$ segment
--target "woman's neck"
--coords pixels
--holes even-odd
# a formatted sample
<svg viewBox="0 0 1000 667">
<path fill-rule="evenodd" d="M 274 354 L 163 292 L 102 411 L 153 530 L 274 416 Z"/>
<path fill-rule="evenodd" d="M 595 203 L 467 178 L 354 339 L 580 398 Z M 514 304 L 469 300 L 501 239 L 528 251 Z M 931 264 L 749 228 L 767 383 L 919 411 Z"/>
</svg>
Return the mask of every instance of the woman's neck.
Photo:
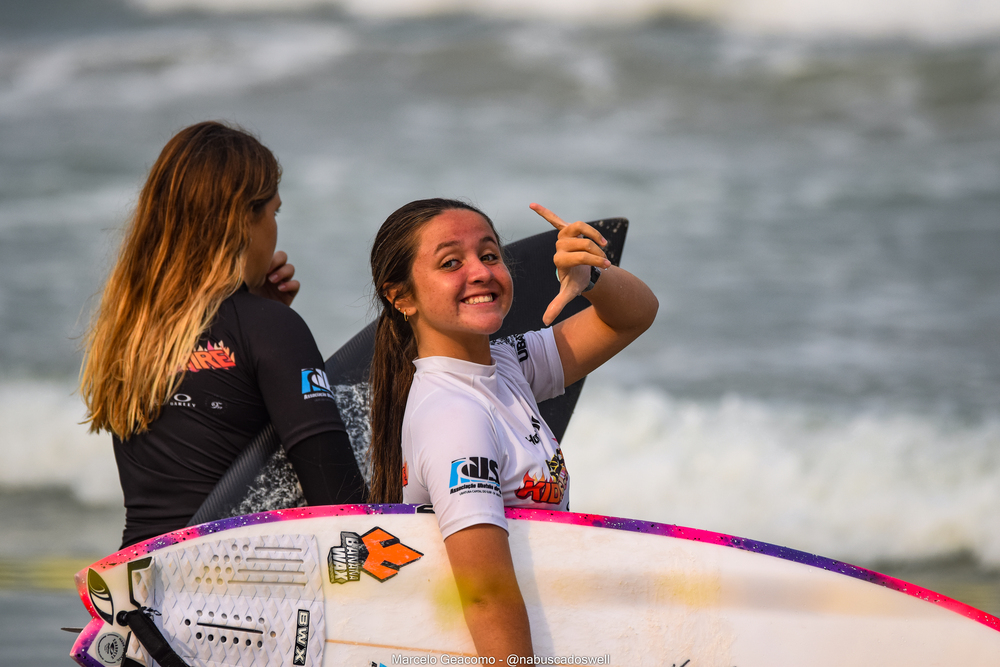
<svg viewBox="0 0 1000 667">
<path fill-rule="evenodd" d="M 458 338 L 439 336 L 417 336 L 417 346 L 418 358 L 438 356 L 458 359 L 484 365 L 491 365 L 493 362 L 491 357 L 489 336 L 484 334 L 471 334 L 466 337 Z"/>
</svg>

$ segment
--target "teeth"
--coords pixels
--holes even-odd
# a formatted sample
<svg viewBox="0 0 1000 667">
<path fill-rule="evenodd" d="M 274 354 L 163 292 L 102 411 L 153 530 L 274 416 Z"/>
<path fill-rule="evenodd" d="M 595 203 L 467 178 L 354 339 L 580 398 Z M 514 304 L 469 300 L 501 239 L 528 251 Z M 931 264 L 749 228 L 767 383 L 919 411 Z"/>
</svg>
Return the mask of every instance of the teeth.
<svg viewBox="0 0 1000 667">
<path fill-rule="evenodd" d="M 491 295 L 486 295 L 474 297 L 465 300 L 464 302 L 468 304 L 476 304 L 490 302 L 494 301 L 493 295 L 489 294 Z"/>
</svg>

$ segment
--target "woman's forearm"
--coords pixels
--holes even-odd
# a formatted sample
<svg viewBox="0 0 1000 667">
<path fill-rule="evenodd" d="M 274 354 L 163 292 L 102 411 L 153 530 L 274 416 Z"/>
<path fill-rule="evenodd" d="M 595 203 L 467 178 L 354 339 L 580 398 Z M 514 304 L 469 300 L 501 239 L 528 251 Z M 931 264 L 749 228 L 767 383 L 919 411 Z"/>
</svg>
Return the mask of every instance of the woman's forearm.
<svg viewBox="0 0 1000 667">
<path fill-rule="evenodd" d="M 640 280 L 623 269 L 613 267 L 604 271 L 593 289 L 582 294 L 594 305 L 553 326 L 553 331 L 563 368 L 565 387 L 584 377 L 626 347 L 652 324 L 658 308 L 658 301 L 649 288 Z"/>
<path fill-rule="evenodd" d="M 635 276 L 620 268 L 613 266 L 603 271 L 594 288 L 582 294 L 594 307 L 594 311 L 601 321 L 616 332 L 623 334 L 634 333 L 629 342 L 646 330 L 654 321 L 658 308 L 658 300 L 646 284 Z"/>
<path fill-rule="evenodd" d="M 481 656 L 493 656 L 498 664 L 503 664 L 508 655 L 530 656 L 532 652 L 529 622 L 524 602 L 518 590 L 505 590 L 483 591 L 479 594 L 470 594 L 470 586 L 459 583 L 460 596 L 462 600 L 464 616 L 475 644 L 477 653 Z"/>
<path fill-rule="evenodd" d="M 503 664 L 508 655 L 530 656 L 532 652 L 529 622 L 525 606 L 516 580 L 506 531 L 498 526 L 487 524 L 478 524 L 457 532 L 446 538 L 445 543 L 462 604 L 463 612 L 479 656 L 493 656 L 498 664 Z"/>
</svg>

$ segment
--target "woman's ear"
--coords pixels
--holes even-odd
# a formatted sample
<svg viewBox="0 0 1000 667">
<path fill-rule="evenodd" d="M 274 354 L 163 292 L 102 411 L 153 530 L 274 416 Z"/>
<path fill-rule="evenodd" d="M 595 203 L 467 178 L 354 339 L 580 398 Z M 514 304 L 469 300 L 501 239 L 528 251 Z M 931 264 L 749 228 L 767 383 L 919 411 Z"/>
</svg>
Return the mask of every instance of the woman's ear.
<svg viewBox="0 0 1000 667">
<path fill-rule="evenodd" d="M 407 311 L 412 308 L 412 300 L 409 294 L 404 296 L 400 294 L 402 290 L 398 284 L 386 283 L 383 287 L 382 294 L 393 307 L 401 311 Z"/>
</svg>

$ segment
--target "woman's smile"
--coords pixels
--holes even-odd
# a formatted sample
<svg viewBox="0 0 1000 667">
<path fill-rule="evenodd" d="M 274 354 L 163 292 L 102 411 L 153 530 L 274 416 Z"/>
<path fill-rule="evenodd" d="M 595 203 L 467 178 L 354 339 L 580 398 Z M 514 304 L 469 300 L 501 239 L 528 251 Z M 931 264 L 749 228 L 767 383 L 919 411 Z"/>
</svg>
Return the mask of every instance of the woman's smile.
<svg viewBox="0 0 1000 667">
<path fill-rule="evenodd" d="M 500 328 L 512 302 L 512 283 L 510 275 L 502 260 L 499 242 L 487 221 L 476 212 L 462 209 L 449 209 L 430 220 L 419 232 L 417 249 L 412 270 L 413 290 L 411 294 L 396 301 L 396 306 L 406 313 L 413 328 L 420 357 L 442 355 L 489 363 L 488 336 Z"/>
</svg>

